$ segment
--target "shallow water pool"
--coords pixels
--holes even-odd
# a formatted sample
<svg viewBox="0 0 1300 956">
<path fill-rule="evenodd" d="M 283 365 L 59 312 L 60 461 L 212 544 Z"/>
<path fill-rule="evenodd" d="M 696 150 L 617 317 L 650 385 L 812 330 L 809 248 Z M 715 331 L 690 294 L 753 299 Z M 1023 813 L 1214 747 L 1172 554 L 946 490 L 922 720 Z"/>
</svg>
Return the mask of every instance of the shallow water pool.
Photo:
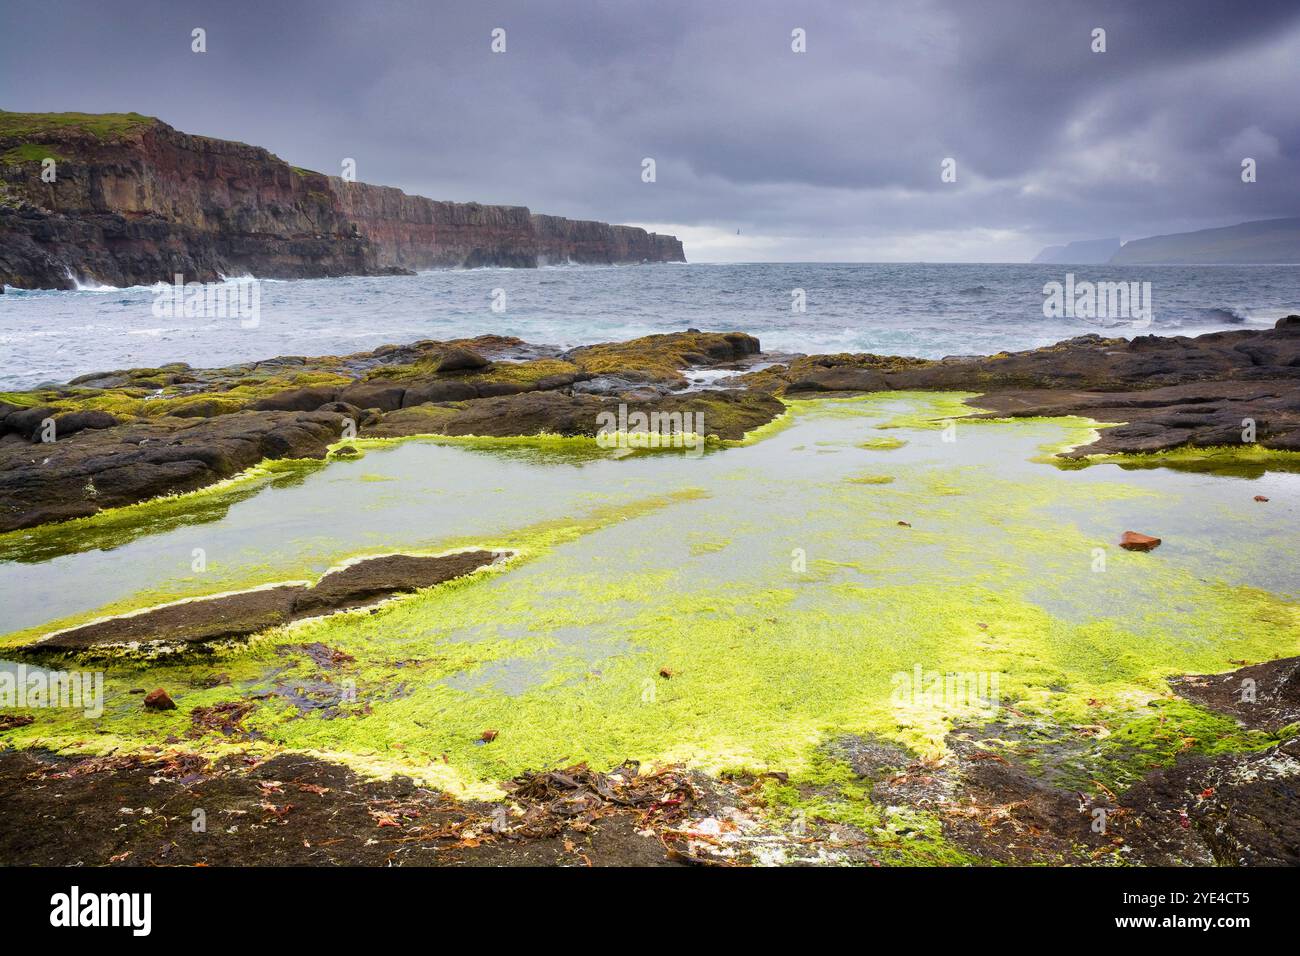
<svg viewBox="0 0 1300 956">
<path fill-rule="evenodd" d="M 285 579 L 314 578 L 349 555 L 482 544 L 519 550 L 508 566 L 366 611 L 298 624 L 198 660 L 108 662 L 104 717 L 48 713 L 10 738 L 89 748 L 186 732 L 189 708 L 240 697 L 259 702 L 245 725 L 259 745 L 296 747 L 469 790 L 532 767 L 568 760 L 683 759 L 704 767 L 796 767 L 825 740 L 843 733 L 879 733 L 921 749 L 939 747 L 952 723 L 988 715 L 989 700 L 899 700 L 900 674 L 955 672 L 997 676 L 1000 705 L 1062 721 L 1089 700 L 1136 708 L 1168 693 L 1163 678 L 1300 653 L 1300 579 L 1296 576 L 1298 474 L 1272 474 L 1253 480 L 1101 465 L 1065 471 L 1041 460 L 1043 447 L 1058 445 L 1080 426 L 1056 421 L 939 423 L 960 410 L 951 395 L 884 395 L 794 404 L 788 425 L 751 444 L 692 457 L 673 451 L 626 456 L 510 444 L 413 440 L 367 448 L 364 455 L 207 500 L 192 514 L 151 519 L 145 506 L 127 528 L 112 516 L 2 541 L 0 629 L 9 645 L 98 614 Z M 136 688 L 166 686 L 181 708 L 168 714 L 141 714 Z M 1128 529 L 1159 535 L 1165 543 L 1150 555 L 1125 552 L 1115 542 Z M 340 668 L 321 668 L 301 648 L 318 641 L 356 658 Z M 880 437 L 904 442 L 891 450 L 861 446 Z M 488 727 L 500 733 L 490 745 L 477 740 Z"/>
</svg>

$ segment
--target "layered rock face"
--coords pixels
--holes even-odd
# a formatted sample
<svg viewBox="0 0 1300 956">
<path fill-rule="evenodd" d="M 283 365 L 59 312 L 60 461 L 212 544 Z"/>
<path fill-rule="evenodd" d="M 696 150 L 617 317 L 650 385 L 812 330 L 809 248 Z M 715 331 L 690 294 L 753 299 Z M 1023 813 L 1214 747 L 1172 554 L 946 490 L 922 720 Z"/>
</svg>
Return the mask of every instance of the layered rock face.
<svg viewBox="0 0 1300 956">
<path fill-rule="evenodd" d="M 44 116 L 2 113 L 0 125 L 0 281 L 23 288 L 70 288 L 80 279 L 121 286 L 171 280 L 178 272 L 188 280 L 209 281 L 227 273 L 289 278 L 376 272 L 376 253 L 340 214 L 326 176 L 293 168 L 265 150 L 243 144 L 184 134 L 156 120 L 131 114 L 85 117 L 79 121 L 55 122 Z M 55 160 L 53 182 L 45 182 L 41 174 L 45 155 Z"/>
<path fill-rule="evenodd" d="M 179 273 L 188 281 L 210 281 L 225 275 L 295 278 L 382 273 L 424 268 L 495 266 L 530 267 L 554 261 L 605 263 L 684 260 L 680 241 L 636 228 L 532 215 L 528 208 L 440 202 L 296 168 L 263 149 L 239 143 L 185 134 L 155 119 L 134 114 L 25 114 L 0 111 L 0 283 L 23 288 L 74 288 L 78 281 L 122 286 L 172 280 Z"/>
<path fill-rule="evenodd" d="M 643 229 L 591 221 L 573 220 L 547 215 L 532 215 L 532 222 L 538 245 L 538 255 L 544 264 L 562 264 L 568 262 L 583 264 L 607 264 L 623 262 L 658 261 L 685 262 L 685 257 L 681 242 L 676 237 L 647 232 Z"/>
<path fill-rule="evenodd" d="M 529 210 L 525 207 L 443 202 L 411 195 L 395 188 L 346 181 L 332 176 L 329 181 L 343 212 L 375 247 L 378 261 L 385 265 L 414 270 L 437 268 L 494 266 L 532 267 L 538 264 Z"/>
<path fill-rule="evenodd" d="M 604 264 L 686 261 L 681 242 L 674 237 L 650 233 L 640 228 L 530 213 L 527 207 L 444 202 L 413 196 L 395 188 L 348 182 L 333 176 L 330 181 L 344 215 L 358 226 L 359 233 L 376 245 L 380 265 L 416 270 L 433 268 L 495 266 L 528 267 L 552 264 Z"/>
</svg>

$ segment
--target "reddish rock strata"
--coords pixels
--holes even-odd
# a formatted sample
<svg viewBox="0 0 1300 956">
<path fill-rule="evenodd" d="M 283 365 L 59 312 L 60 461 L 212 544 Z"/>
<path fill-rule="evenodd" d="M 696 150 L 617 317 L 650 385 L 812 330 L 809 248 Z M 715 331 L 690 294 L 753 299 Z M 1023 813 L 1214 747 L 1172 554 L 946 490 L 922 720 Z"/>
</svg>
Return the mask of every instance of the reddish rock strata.
<svg viewBox="0 0 1300 956">
<path fill-rule="evenodd" d="M 122 286 L 172 280 L 178 273 L 188 281 L 209 281 L 225 275 L 293 278 L 382 273 L 441 267 L 505 266 L 532 267 L 550 262 L 615 263 L 685 260 L 680 241 L 637 228 L 534 215 L 525 207 L 442 202 L 293 167 L 266 150 L 244 144 L 183 133 L 158 120 L 134 114 L 25 114 L 0 111 L 0 283 L 23 288 L 72 288 L 79 280 Z M 53 182 L 42 179 L 44 158 L 55 160 Z"/>
</svg>

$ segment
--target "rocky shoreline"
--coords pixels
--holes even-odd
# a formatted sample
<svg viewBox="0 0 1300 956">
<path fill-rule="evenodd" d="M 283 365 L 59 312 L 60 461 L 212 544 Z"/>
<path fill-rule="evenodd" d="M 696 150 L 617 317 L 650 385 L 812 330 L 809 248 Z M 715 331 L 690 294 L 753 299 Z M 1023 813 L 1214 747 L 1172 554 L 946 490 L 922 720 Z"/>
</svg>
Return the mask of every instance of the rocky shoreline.
<svg viewBox="0 0 1300 956">
<path fill-rule="evenodd" d="M 497 336 L 446 342 L 427 340 L 344 356 L 282 357 L 218 369 L 195 369 L 183 364 L 83 375 L 68 384 L 0 396 L 0 532 L 15 531 L 211 486 L 271 459 L 323 459 L 344 439 L 416 436 L 595 436 L 603 415 L 624 406 L 631 412 L 702 416 L 708 437 L 731 442 L 783 415 L 786 399 L 884 391 L 951 390 L 979 393 L 977 415 L 1017 417 L 1078 415 L 1109 424 L 1092 443 L 1061 453 L 1065 458 L 1227 447 L 1300 452 L 1300 316 L 1287 316 L 1274 329 L 1219 332 L 1191 337 L 1112 339 L 1089 335 L 1027 352 L 931 360 L 876 355 L 764 356 L 757 339 L 744 333 L 682 332 L 564 351 Z"/>
<path fill-rule="evenodd" d="M 416 435 L 596 435 L 599 414 L 625 402 L 636 409 L 705 414 L 711 434 L 734 441 L 783 412 L 783 403 L 769 393 L 742 389 L 691 391 L 683 370 L 733 365 L 738 372 L 758 355 L 759 341 L 745 334 L 691 332 L 558 352 L 495 336 L 449 342 L 425 341 L 341 357 L 284 357 L 224 369 L 196 370 L 182 365 L 83 376 L 66 386 L 8 395 L 0 403 L 0 533 L 78 517 L 164 495 L 194 491 L 238 474 L 265 460 L 325 458 L 331 446 L 346 437 L 400 437 Z"/>
<path fill-rule="evenodd" d="M 275 580 L 261 587 L 158 605 L 69 627 L 10 653 L 44 662 L 105 652 L 206 651 L 274 628 L 288 644 L 261 651 L 277 661 L 292 650 L 315 667 L 214 703 L 169 697 L 150 661 L 128 671 L 134 709 L 158 720 L 167 709 L 181 721 L 153 745 L 90 757 L 4 747 L 6 734 L 32 718 L 0 716 L 0 857 L 6 864 L 736 865 L 773 863 L 1167 865 L 1297 865 L 1294 781 L 1300 777 L 1300 657 L 1247 664 L 1227 674 L 1174 676 L 1140 718 L 1119 701 L 1088 700 L 1088 723 L 1056 726 L 1008 707 L 991 723 L 957 723 L 946 735 L 941 759 L 866 735 L 832 737 L 818 751 L 834 774 L 707 774 L 681 767 L 536 767 L 506 783 L 504 800 L 470 800 L 400 777 L 376 780 L 321 755 L 268 750 L 242 721 L 271 695 L 329 719 L 365 718 L 369 708 L 340 712 L 338 681 L 360 664 L 348 653 L 314 638 L 294 637 L 290 626 L 335 613 L 382 613 L 377 603 L 492 569 L 511 555 L 487 546 L 439 554 L 372 555 L 334 567 L 314 582 Z M 1283 453 L 1257 467 L 1290 467 L 1285 453 L 1300 451 L 1300 317 L 1289 316 L 1273 329 L 1127 341 L 1088 336 L 1025 352 L 932 361 L 880 355 L 765 355 L 753 335 L 692 330 L 564 351 L 497 336 L 393 345 L 347 356 L 287 356 L 212 370 L 178 365 L 91 374 L 64 385 L 7 395 L 0 407 L 0 529 L 13 532 L 212 485 L 271 459 L 352 457 L 349 441 L 422 435 L 592 437 L 612 409 L 704 415 L 705 431 L 718 441 L 736 441 L 785 415 L 789 401 L 895 391 L 961 391 L 978 417 L 1082 416 L 1108 424 L 1091 443 L 1059 453 L 1064 463 L 1104 455 L 1239 448 Z M 863 822 L 816 811 L 824 797 L 860 795 Z M 1154 725 L 1160 750 L 1108 743 L 1142 720 Z M 1123 763 L 1125 787 L 1080 778 L 1111 759 Z M 1219 751 L 1196 739 L 1230 722 L 1242 737 Z M 187 690 L 235 685 L 211 664 L 194 663 L 207 677 Z M 209 830 L 192 829 L 195 807 L 205 812 Z M 498 731 L 483 727 L 481 745 L 491 745 Z M 1242 442 L 1247 418 L 1256 442 Z M 666 667 L 657 680 L 679 681 Z"/>
<path fill-rule="evenodd" d="M 756 387 L 769 388 L 786 395 L 893 390 L 957 390 L 981 392 L 977 404 L 1002 417 L 1078 415 L 1121 425 L 1103 430 L 1097 441 L 1073 451 L 1072 455 L 1152 453 L 1188 446 L 1205 447 L 1242 444 L 1244 419 L 1253 419 L 1255 440 L 1266 449 L 1300 451 L 1300 315 L 1279 318 L 1274 329 L 1215 332 L 1195 337 L 1142 336 L 1129 340 L 1086 335 L 1031 351 L 931 361 L 869 355 L 808 356 L 750 379 Z"/>
</svg>

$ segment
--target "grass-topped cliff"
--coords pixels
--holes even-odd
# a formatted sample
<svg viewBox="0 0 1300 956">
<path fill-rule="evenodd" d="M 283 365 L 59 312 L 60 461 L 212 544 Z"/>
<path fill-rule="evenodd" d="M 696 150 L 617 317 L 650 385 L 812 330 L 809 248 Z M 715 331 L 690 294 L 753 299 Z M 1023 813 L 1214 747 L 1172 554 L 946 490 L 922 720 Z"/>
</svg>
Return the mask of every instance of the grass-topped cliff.
<svg viewBox="0 0 1300 956">
<path fill-rule="evenodd" d="M 69 147 L 69 143 L 90 138 L 103 142 L 119 139 L 156 125 L 166 125 L 156 118 L 134 113 L 91 114 L 74 112 L 58 113 L 19 113 L 0 110 L 0 165 L 9 166 L 41 163 L 47 156 L 61 162 L 75 159 L 77 149 Z"/>
<path fill-rule="evenodd" d="M 21 288 L 73 288 L 78 281 L 124 286 L 171 280 L 178 272 L 188 280 L 208 281 L 231 274 L 286 278 L 385 273 L 425 268 L 499 265 L 531 267 L 548 260 L 605 263 L 683 260 L 680 241 L 637 228 L 532 215 L 526 207 L 439 202 L 389 188 L 345 181 L 290 164 L 259 146 L 183 133 L 159 119 L 135 113 L 24 113 L 0 111 L 0 283 Z"/>
<path fill-rule="evenodd" d="M 135 113 L 107 113 L 99 114 L 74 112 L 23 113 L 0 110 L 0 137 L 27 136 L 40 141 L 41 137 L 60 132 L 85 132 L 103 140 L 162 123 L 157 118 Z"/>
</svg>

